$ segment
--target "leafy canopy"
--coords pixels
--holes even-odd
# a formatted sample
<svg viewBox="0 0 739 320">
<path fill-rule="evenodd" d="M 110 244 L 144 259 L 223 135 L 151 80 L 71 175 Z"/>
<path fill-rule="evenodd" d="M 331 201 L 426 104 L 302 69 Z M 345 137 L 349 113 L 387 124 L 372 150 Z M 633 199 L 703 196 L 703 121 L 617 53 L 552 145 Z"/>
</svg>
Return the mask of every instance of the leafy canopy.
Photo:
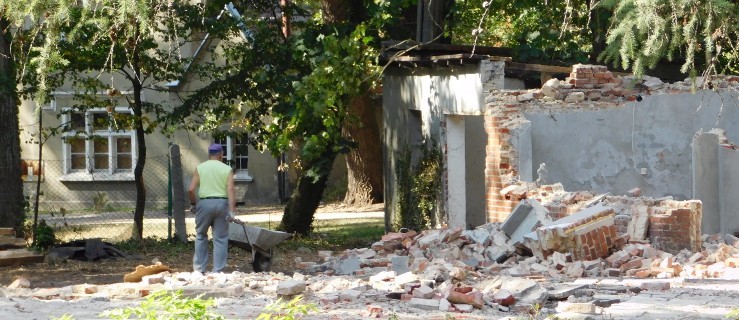
<svg viewBox="0 0 739 320">
<path fill-rule="evenodd" d="M 614 15 L 607 39 L 608 47 L 600 58 L 624 69 L 632 68 L 636 74 L 643 74 L 645 69 L 654 68 L 663 57 L 671 61 L 678 58 L 685 59 L 680 71 L 694 76 L 701 70 L 708 73 L 739 72 L 739 57 L 737 43 L 739 39 L 739 5 L 735 1 L 715 0 L 606 0 L 600 5 L 613 11 Z"/>
</svg>

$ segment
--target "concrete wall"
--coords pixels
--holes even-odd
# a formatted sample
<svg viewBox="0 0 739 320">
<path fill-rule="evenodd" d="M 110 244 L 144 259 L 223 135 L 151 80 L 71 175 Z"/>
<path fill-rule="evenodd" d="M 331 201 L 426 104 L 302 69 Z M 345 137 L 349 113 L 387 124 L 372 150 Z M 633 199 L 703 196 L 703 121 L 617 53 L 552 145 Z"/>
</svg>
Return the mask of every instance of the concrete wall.
<svg viewBox="0 0 739 320">
<path fill-rule="evenodd" d="M 718 160 L 719 176 L 721 224 L 721 232 L 724 233 L 734 234 L 739 233 L 739 210 L 737 210 L 737 194 L 739 191 L 739 151 L 734 147 L 727 147 L 721 146 L 718 151 Z"/>
<path fill-rule="evenodd" d="M 720 181 L 719 150 L 719 138 L 715 132 L 703 132 L 696 134 L 693 140 L 692 160 L 693 178 L 693 198 L 702 200 L 703 212 L 701 226 L 703 234 L 713 234 L 722 232 L 721 211 Z"/>
<path fill-rule="evenodd" d="M 383 120 L 385 125 L 384 144 L 385 202 L 386 222 L 388 229 L 397 209 L 396 178 L 395 170 L 399 153 L 409 147 L 417 147 L 433 142 L 444 146 L 449 138 L 442 133 L 442 128 L 447 125 L 447 115 L 482 115 L 484 107 L 482 92 L 498 81 L 502 87 L 502 62 L 484 61 L 481 66 L 476 63 L 442 67 L 415 68 L 411 70 L 403 68 L 390 68 L 386 71 L 383 83 Z M 446 190 L 452 190 L 453 197 L 470 196 L 467 192 L 458 194 L 460 180 L 463 187 L 470 188 L 469 184 L 465 185 L 464 177 L 476 176 L 472 185 L 484 186 L 484 172 L 481 168 L 484 161 L 484 146 L 485 136 L 482 127 L 482 119 L 467 121 L 473 117 L 459 117 L 457 125 L 463 131 L 454 133 L 454 137 L 463 136 L 464 140 L 460 146 L 466 146 L 472 141 L 478 144 L 468 153 L 465 148 L 446 149 L 448 153 L 457 152 L 451 157 L 464 163 L 464 168 L 454 167 L 463 177 L 452 177 Z M 457 199 L 445 204 L 440 204 L 439 208 L 446 208 L 447 213 L 453 211 L 464 228 L 469 212 L 481 210 L 484 206 L 484 197 L 475 200 Z M 471 166 L 480 170 L 470 173 L 466 168 Z M 479 188 L 484 192 L 484 187 Z"/>
<path fill-rule="evenodd" d="M 470 229 L 486 223 L 485 218 L 485 165 L 486 145 L 487 137 L 484 130 L 484 118 L 479 116 L 465 116 L 465 155 L 466 163 L 465 167 L 466 193 L 466 227 Z"/>
<path fill-rule="evenodd" d="M 692 161 L 692 140 L 695 133 L 701 130 L 706 131 L 716 127 L 725 129 L 729 139 L 736 140 L 739 136 L 739 124 L 735 120 L 739 116 L 737 108 L 722 105 L 722 101 L 733 101 L 737 98 L 727 94 L 719 95 L 711 91 L 701 91 L 695 94 L 688 93 L 645 96 L 642 102 L 630 102 L 619 108 L 589 111 L 585 109 L 559 112 L 555 109 L 546 113 L 526 113 L 525 117 L 531 122 L 531 130 L 534 170 L 542 163 L 546 163 L 551 181 L 562 183 L 567 190 L 592 190 L 605 193 L 622 194 L 635 187 L 640 187 L 643 195 L 655 197 L 672 196 L 678 199 L 688 199 L 693 196 Z"/>
</svg>

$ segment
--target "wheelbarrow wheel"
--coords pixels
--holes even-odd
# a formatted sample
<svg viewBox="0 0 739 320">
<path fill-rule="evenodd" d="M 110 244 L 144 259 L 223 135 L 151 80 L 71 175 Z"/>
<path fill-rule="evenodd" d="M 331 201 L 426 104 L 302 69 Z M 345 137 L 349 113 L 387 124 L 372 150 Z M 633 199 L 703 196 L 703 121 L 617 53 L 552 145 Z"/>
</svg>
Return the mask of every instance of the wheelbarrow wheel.
<svg viewBox="0 0 739 320">
<path fill-rule="evenodd" d="M 269 256 L 263 254 L 257 250 L 254 254 L 254 258 L 252 262 L 252 267 L 254 272 L 268 272 L 272 264 L 272 255 L 273 253 L 271 249 L 269 252 Z"/>
</svg>

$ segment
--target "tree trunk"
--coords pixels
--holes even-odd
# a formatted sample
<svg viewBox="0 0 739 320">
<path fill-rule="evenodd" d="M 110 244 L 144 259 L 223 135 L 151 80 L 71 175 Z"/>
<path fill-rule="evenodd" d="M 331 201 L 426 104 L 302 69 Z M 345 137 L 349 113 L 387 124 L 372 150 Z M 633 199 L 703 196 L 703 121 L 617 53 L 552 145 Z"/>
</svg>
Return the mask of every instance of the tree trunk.
<svg viewBox="0 0 739 320">
<path fill-rule="evenodd" d="M 346 121 L 343 130 L 343 135 L 350 140 L 357 142 L 357 148 L 349 152 L 346 157 L 347 173 L 347 192 L 344 198 L 344 203 L 351 206 L 360 206 L 383 202 L 383 167 L 380 128 L 376 114 L 376 108 L 380 107 L 371 99 L 370 92 L 353 99 L 348 108 L 350 120 Z"/>
<path fill-rule="evenodd" d="M 11 42 L 9 23 L 5 18 L 0 17 L 0 129 L 0 147 L 3 151 L 0 155 L 0 227 L 13 227 L 19 236 L 23 234 L 24 212 L 24 200 L 21 170 L 19 126 L 19 118 L 18 114 L 19 108 L 16 87 L 14 62 L 10 48 Z"/>
<path fill-rule="evenodd" d="M 380 142 L 380 130 L 375 113 L 375 107 L 369 93 L 358 96 L 352 97 L 348 107 L 348 116 L 342 129 L 343 136 L 357 143 L 358 147 L 348 153 L 346 158 L 347 172 L 347 191 L 344 198 L 344 203 L 348 205 L 365 205 L 382 202 L 383 192 L 383 182 L 382 153 Z M 357 24 L 367 17 L 361 1 L 331 0 L 321 0 L 325 24 L 339 24 L 344 23 Z"/>
<path fill-rule="evenodd" d="M 146 202 L 146 189 L 143 174 L 147 155 L 145 140 L 145 133 L 142 121 L 142 112 L 140 96 L 140 87 L 139 85 L 138 94 L 135 88 L 134 91 L 134 96 L 136 106 L 134 106 L 135 124 L 137 147 L 137 160 L 134 172 L 134 178 L 136 189 L 136 204 L 134 214 L 134 224 L 133 235 L 134 239 L 139 240 L 143 239 L 143 220 Z"/>
<path fill-rule="evenodd" d="M 146 199 L 146 191 L 145 182 L 143 176 L 147 153 L 145 139 L 145 131 L 143 125 L 143 103 L 141 98 L 142 94 L 141 72 L 140 68 L 139 57 L 140 52 L 138 46 L 133 49 L 132 56 L 132 66 L 135 78 L 130 80 L 133 86 L 133 94 L 134 102 L 132 106 L 135 115 L 134 126 L 136 131 L 137 151 L 137 160 L 134 172 L 134 178 L 136 189 L 136 205 L 134 213 L 134 221 L 133 238 L 140 241 L 143 237 L 143 219 L 145 211 Z"/>
<path fill-rule="evenodd" d="M 330 172 L 331 166 L 337 155 L 338 154 L 329 148 L 324 154 L 322 158 L 324 167 L 318 171 L 323 173 L 317 181 L 303 173 L 298 180 L 297 185 L 287 203 L 279 229 L 289 233 L 297 233 L 302 235 L 306 235 L 310 233 L 315 211 L 317 210 Z M 312 166 L 304 166 L 307 168 Z"/>
</svg>

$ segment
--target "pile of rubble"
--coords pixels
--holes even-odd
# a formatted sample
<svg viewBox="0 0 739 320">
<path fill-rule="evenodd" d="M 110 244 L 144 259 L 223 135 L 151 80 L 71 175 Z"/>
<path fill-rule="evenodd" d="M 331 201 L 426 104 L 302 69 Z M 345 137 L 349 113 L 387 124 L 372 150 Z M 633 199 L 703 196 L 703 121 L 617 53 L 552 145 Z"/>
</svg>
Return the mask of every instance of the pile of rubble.
<svg viewBox="0 0 739 320">
<path fill-rule="evenodd" d="M 239 314 L 244 318 L 255 317 L 273 298 L 303 295 L 306 302 L 318 304 L 323 316 L 338 318 L 361 315 L 363 319 L 403 314 L 417 317 L 445 315 L 453 311 L 488 318 L 531 314 L 556 314 L 559 319 L 571 314 L 596 314 L 616 303 L 624 302 L 638 294 L 683 289 L 672 287 L 681 280 L 713 278 L 739 279 L 739 238 L 732 235 L 699 235 L 701 209 L 698 201 L 676 201 L 668 197 L 657 199 L 640 197 L 638 188 L 626 196 L 599 195 L 589 192 L 565 192 L 559 184 L 541 186 L 521 181 L 500 192 L 519 203 L 504 223 L 489 223 L 470 230 L 450 228 L 387 234 L 368 248 L 357 248 L 341 252 L 317 251 L 316 261 L 296 261 L 298 272 L 291 275 L 268 273 L 240 273 L 206 275 L 166 271 L 137 278 L 137 282 L 101 286 L 81 285 L 60 288 L 32 289 L 21 280 L 8 287 L 4 296 L 41 299 L 79 300 L 88 297 L 105 302 L 111 299 L 139 299 L 158 289 L 182 289 L 185 295 L 223 298 L 231 301 L 231 306 L 250 309 Z M 227 308 L 229 303 L 221 302 L 217 308 Z"/>
<path fill-rule="evenodd" d="M 673 215 L 677 212 L 696 214 L 700 222 L 700 203 L 695 201 L 675 201 L 668 197 L 660 199 L 638 198 L 638 189 L 632 190 L 632 196 L 615 197 L 584 192 L 566 193 L 557 185 L 538 188 L 532 192 L 515 192 L 516 188 L 527 187 L 523 184 L 502 191 L 544 199 L 546 206 L 534 199 L 524 198 L 505 222 L 485 224 L 472 230 L 448 229 L 426 230 L 422 232 L 388 233 L 370 247 L 348 250 L 338 255 L 325 251 L 318 252 L 319 261 L 296 261 L 303 273 L 321 275 L 350 275 L 367 279 L 370 286 L 419 309 L 468 312 L 474 309 L 493 308 L 504 312 L 513 307 L 523 311 L 543 305 L 549 300 L 562 300 L 568 297 L 553 293 L 551 284 L 585 277 L 670 279 L 674 277 L 691 278 L 709 278 L 737 274 L 739 239 L 731 235 L 698 236 L 697 243 L 687 235 L 681 250 L 672 243 L 649 244 L 650 238 L 660 240 L 648 230 L 650 221 L 656 224 L 666 215 L 674 223 Z M 547 208 L 564 203 L 578 211 L 557 219 L 552 216 Z M 665 290 L 670 288 L 670 281 L 645 282 L 643 290 Z M 662 232 L 657 224 L 653 229 L 658 234 Z M 341 299 L 338 295 L 328 299 Z M 679 231 L 686 234 L 689 228 Z M 696 221 L 694 216 L 687 221 Z"/>
</svg>

